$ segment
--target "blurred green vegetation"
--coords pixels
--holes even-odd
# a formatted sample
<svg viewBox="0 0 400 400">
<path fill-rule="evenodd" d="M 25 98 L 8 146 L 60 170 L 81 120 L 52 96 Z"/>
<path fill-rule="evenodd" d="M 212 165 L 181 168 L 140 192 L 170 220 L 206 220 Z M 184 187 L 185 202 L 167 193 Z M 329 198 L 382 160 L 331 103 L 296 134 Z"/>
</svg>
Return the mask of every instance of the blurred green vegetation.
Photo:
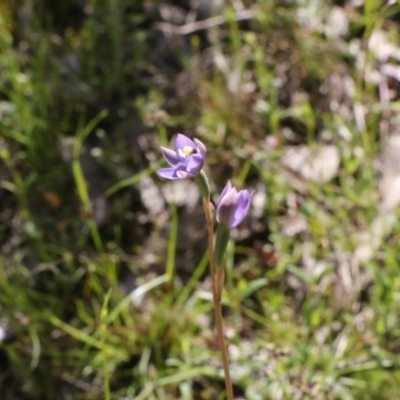
<svg viewBox="0 0 400 400">
<path fill-rule="evenodd" d="M 399 237 L 396 186 L 400 171 L 396 141 L 400 126 L 399 41 L 400 11 L 399 2 L 314 0 L 214 2 L 204 1 L 75 0 L 67 1 L 0 1 L 0 400 L 109 399 L 224 399 L 223 374 L 213 330 L 211 297 L 204 243 L 206 231 L 196 188 L 188 181 L 161 182 L 154 172 L 163 162 L 158 149 L 179 132 L 201 139 L 208 148 L 207 168 L 215 198 L 228 180 L 256 191 L 252 211 L 228 249 L 226 290 L 223 299 L 235 392 L 238 399 L 400 399 L 400 313 Z"/>
</svg>

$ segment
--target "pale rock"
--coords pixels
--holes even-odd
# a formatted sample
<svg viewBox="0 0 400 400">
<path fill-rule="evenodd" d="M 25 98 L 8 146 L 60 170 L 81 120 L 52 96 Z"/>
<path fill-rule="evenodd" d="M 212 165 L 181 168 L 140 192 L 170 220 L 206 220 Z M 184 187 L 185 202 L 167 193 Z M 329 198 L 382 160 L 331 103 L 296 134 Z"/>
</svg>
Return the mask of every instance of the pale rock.
<svg viewBox="0 0 400 400">
<path fill-rule="evenodd" d="M 301 175 L 304 179 L 319 183 L 324 183 L 328 182 L 336 176 L 338 172 L 340 164 L 340 157 L 338 148 L 334 145 L 321 145 L 312 149 L 304 144 L 300 146 L 296 146 L 288 147 L 285 151 L 282 158 L 282 162 L 284 166 Z"/>
</svg>

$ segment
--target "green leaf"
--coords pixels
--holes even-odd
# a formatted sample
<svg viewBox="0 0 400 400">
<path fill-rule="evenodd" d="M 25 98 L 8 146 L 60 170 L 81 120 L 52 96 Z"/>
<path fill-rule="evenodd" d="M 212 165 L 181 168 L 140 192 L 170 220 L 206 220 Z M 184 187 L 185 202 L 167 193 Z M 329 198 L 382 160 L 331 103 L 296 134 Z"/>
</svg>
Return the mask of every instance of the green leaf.
<svg viewBox="0 0 400 400">
<path fill-rule="evenodd" d="M 249 282 L 242 294 L 242 300 L 246 299 L 258 290 L 264 286 L 266 286 L 268 282 L 268 279 L 266 278 L 261 278 L 259 279 L 254 280 L 250 282 Z"/>
</svg>

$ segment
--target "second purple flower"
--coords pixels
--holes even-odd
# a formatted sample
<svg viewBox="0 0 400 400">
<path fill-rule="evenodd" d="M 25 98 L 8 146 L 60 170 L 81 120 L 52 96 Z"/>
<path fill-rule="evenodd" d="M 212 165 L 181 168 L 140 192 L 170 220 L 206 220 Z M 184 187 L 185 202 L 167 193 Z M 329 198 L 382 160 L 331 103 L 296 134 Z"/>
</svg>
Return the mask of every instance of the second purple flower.
<svg viewBox="0 0 400 400">
<path fill-rule="evenodd" d="M 160 147 L 164 157 L 171 167 L 172 168 L 163 168 L 158 170 L 157 174 L 161 177 L 168 179 L 181 179 L 194 177 L 201 169 L 204 163 L 206 152 L 206 147 L 199 139 L 191 139 L 182 134 L 178 134 L 175 143 L 175 151 L 164 147 Z"/>
<path fill-rule="evenodd" d="M 238 192 L 229 180 L 222 193 L 218 202 L 216 213 L 216 218 L 218 222 L 225 225 L 231 229 L 239 225 L 247 214 L 250 208 L 252 195 L 248 190 L 242 190 Z"/>
</svg>

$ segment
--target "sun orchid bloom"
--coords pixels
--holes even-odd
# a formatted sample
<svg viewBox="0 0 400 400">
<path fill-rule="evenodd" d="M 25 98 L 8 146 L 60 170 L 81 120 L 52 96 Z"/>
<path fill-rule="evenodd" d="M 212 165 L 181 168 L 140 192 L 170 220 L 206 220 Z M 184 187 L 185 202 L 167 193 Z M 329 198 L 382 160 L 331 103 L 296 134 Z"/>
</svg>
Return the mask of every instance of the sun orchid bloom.
<svg viewBox="0 0 400 400">
<path fill-rule="evenodd" d="M 218 203 L 216 213 L 216 218 L 219 223 L 225 225 L 230 229 L 234 228 L 240 224 L 248 213 L 251 204 L 251 200 L 253 193 L 251 193 L 247 190 L 242 190 L 238 192 L 229 180 L 221 194 Z"/>
<path fill-rule="evenodd" d="M 157 174 L 161 177 L 168 179 L 181 179 L 194 177 L 202 168 L 206 154 L 206 147 L 199 139 L 191 139 L 182 134 L 178 134 L 175 143 L 175 150 L 173 150 L 160 146 L 162 153 L 166 161 L 170 164 L 171 168 L 162 168 L 157 171 Z"/>
</svg>

